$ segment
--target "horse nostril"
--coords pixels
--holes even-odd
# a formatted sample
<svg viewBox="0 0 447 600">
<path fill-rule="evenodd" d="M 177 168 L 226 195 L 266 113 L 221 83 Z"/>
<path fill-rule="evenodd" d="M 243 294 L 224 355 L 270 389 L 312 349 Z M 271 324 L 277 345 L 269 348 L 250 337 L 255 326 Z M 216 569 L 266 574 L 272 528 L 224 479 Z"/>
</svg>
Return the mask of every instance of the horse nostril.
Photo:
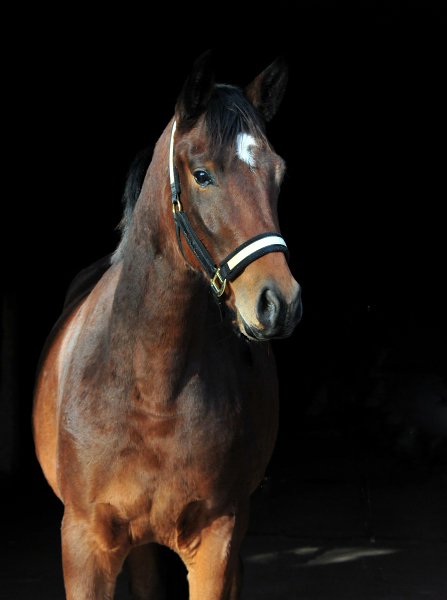
<svg viewBox="0 0 447 600">
<path fill-rule="evenodd" d="M 260 323 L 265 327 L 273 327 L 275 324 L 280 313 L 281 307 L 281 303 L 279 297 L 275 291 L 269 288 L 265 288 L 259 293 L 256 305 L 256 315 Z"/>
</svg>

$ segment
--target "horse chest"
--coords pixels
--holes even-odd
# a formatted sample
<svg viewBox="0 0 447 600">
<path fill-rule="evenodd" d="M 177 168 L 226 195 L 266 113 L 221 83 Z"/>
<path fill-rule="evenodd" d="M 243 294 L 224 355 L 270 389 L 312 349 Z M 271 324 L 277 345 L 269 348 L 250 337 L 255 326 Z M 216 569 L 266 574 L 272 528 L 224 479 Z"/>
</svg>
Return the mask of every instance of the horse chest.
<svg viewBox="0 0 447 600">
<path fill-rule="evenodd" d="M 277 408 L 275 394 L 264 384 L 259 388 L 239 385 L 229 381 L 218 389 L 203 381 L 198 375 L 191 378 L 179 395 L 176 412 L 160 414 L 160 407 L 153 403 L 143 404 L 124 411 L 122 419 L 114 419 L 99 431 L 82 427 L 82 439 L 78 437 L 77 453 L 80 470 L 89 471 L 89 499 L 119 507 L 125 515 L 133 516 L 145 514 L 153 527 L 161 526 L 169 515 L 180 514 L 189 503 L 204 499 L 211 506 L 226 499 L 230 502 L 234 491 L 249 493 L 258 485 L 273 447 L 277 424 Z M 66 447 L 66 471 L 73 463 L 72 451 Z M 85 490 L 85 478 L 81 478 L 82 486 Z M 73 484 L 79 479 L 72 478 Z"/>
</svg>

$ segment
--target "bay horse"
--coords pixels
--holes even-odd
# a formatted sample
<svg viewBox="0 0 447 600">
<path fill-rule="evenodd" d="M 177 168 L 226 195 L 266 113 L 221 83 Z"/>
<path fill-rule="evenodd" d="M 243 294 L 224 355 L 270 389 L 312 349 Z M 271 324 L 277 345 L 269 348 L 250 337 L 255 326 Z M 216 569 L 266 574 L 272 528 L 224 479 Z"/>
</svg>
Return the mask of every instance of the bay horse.
<svg viewBox="0 0 447 600">
<path fill-rule="evenodd" d="M 127 183 L 121 241 L 116 251 L 81 274 L 70 287 L 64 311 L 45 344 L 37 376 L 33 416 L 36 453 L 46 479 L 64 505 L 61 533 L 64 583 L 68 600 L 102 600 L 113 597 L 115 580 L 127 556 L 134 600 L 160 600 L 166 596 L 163 580 L 163 545 L 178 553 L 187 568 L 190 600 L 234 600 L 240 597 L 241 579 L 240 545 L 247 527 L 250 496 L 260 483 L 273 450 L 278 426 L 278 382 L 269 340 L 289 336 L 302 315 L 300 288 L 288 268 L 286 243 L 279 232 L 277 200 L 286 165 L 266 139 L 265 125 L 274 115 L 283 96 L 287 79 L 286 63 L 279 57 L 245 88 L 215 83 L 208 52 L 196 61 L 175 106 L 175 115 L 158 140 L 147 170 L 148 154 L 143 153 L 133 166 Z"/>
</svg>

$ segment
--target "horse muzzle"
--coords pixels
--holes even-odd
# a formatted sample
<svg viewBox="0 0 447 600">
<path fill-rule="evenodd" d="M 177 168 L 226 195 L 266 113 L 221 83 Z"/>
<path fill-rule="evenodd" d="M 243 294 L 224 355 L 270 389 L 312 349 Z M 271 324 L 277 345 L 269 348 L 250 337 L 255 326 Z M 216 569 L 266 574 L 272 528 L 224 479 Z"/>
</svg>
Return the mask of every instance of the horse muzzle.
<svg viewBox="0 0 447 600">
<path fill-rule="evenodd" d="M 283 293 L 273 280 L 264 285 L 259 291 L 255 303 L 255 314 L 260 326 L 247 323 L 241 314 L 241 328 L 246 336 L 257 341 L 263 341 L 276 338 L 284 338 L 290 336 L 302 317 L 301 287 L 296 283 L 297 288 L 291 301 L 287 301 Z"/>
</svg>

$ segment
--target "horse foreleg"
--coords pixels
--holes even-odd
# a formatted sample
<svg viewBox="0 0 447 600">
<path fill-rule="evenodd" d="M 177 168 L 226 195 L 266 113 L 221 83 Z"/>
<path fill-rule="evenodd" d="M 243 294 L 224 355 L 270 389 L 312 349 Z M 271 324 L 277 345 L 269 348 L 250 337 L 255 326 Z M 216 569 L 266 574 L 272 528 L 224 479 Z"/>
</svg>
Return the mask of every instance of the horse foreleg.
<svg viewBox="0 0 447 600">
<path fill-rule="evenodd" d="M 238 514 L 237 516 L 224 516 L 217 519 L 210 525 L 201 531 L 199 544 L 191 551 L 187 548 L 179 551 L 188 569 L 190 600 L 236 600 L 240 599 L 241 579 L 241 566 L 239 552 L 241 542 L 246 529 L 246 516 Z"/>
<path fill-rule="evenodd" d="M 104 535 L 104 531 L 98 531 L 98 524 L 66 512 L 62 524 L 62 554 L 64 581 L 67 600 L 105 600 L 113 598 L 116 577 L 120 571 L 125 557 L 128 551 L 128 546 L 119 544 L 107 544 L 107 536 Z M 112 531 L 110 537 L 114 536 Z"/>
<path fill-rule="evenodd" d="M 129 571 L 132 600 L 166 600 L 166 563 L 164 553 L 165 549 L 154 543 L 141 546 L 135 547 L 129 553 L 127 560 Z"/>
</svg>

